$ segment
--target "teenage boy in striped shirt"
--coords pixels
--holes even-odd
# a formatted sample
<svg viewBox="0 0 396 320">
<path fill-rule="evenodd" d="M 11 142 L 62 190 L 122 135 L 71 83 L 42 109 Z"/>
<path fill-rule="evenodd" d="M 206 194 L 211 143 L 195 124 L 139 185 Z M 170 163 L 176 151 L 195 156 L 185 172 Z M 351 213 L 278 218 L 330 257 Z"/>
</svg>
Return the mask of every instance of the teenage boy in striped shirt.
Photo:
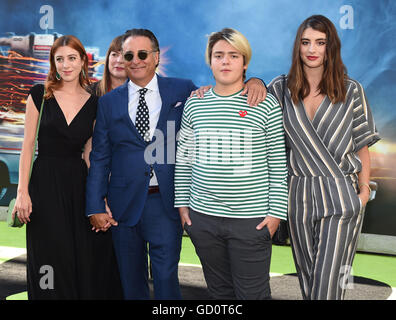
<svg viewBox="0 0 396 320">
<path fill-rule="evenodd" d="M 206 59 L 213 73 L 216 83 L 215 87 L 206 92 L 202 99 L 194 97 L 188 100 L 184 108 L 176 159 L 175 184 L 175 207 L 179 208 L 182 224 L 189 235 L 200 259 L 210 295 L 215 299 L 270 299 L 269 272 L 271 253 L 271 238 L 278 226 L 281 219 L 286 219 L 288 194 L 286 156 L 281 108 L 275 98 L 270 94 L 255 108 L 248 107 L 245 96 L 240 95 L 251 55 L 251 48 L 246 38 L 236 30 L 227 28 L 210 35 L 206 51 Z"/>
</svg>

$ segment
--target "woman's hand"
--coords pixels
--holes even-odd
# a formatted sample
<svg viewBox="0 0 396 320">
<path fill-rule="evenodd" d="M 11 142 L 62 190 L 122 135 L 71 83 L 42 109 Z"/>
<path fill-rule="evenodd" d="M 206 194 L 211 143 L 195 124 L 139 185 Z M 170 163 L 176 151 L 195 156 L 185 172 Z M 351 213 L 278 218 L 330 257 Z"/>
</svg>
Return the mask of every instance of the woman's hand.
<svg viewBox="0 0 396 320">
<path fill-rule="evenodd" d="M 362 207 L 364 207 L 366 206 L 370 196 L 370 191 L 365 187 L 361 187 L 360 193 L 358 195 L 361 201 L 362 205 Z"/>
<path fill-rule="evenodd" d="M 30 215 L 32 211 L 32 204 L 31 199 L 28 192 L 18 192 L 13 212 L 12 213 L 12 217 L 14 218 L 16 213 L 18 218 L 22 223 L 26 224 L 31 221 L 30 220 Z"/>
<path fill-rule="evenodd" d="M 243 91 L 242 90 L 241 95 L 247 95 L 247 104 L 252 107 L 256 106 L 261 102 L 265 100 L 267 95 L 267 91 L 263 83 L 260 79 L 255 78 L 251 78 L 245 83 Z"/>
</svg>

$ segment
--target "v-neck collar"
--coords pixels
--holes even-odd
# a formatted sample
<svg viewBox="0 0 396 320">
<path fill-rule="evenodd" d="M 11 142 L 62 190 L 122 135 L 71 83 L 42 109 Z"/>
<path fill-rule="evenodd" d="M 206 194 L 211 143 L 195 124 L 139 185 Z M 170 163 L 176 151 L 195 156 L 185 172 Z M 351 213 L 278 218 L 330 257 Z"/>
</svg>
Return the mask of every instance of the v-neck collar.
<svg viewBox="0 0 396 320">
<path fill-rule="evenodd" d="M 317 115 L 322 107 L 324 103 L 327 99 L 328 96 L 326 94 L 317 108 L 314 114 L 312 119 L 311 120 L 308 114 L 304 103 L 302 99 L 300 99 L 302 107 L 304 111 L 304 113 L 306 117 L 310 122 L 315 129 L 316 129 L 315 122 L 315 118 L 316 120 Z"/>
<path fill-rule="evenodd" d="M 315 126 L 314 122 L 319 110 L 328 97 L 327 94 L 321 104 L 316 111 L 312 121 L 310 119 L 307 114 L 302 100 L 300 99 L 297 107 L 292 101 L 291 105 L 291 109 L 294 113 L 298 124 L 301 128 L 304 133 L 301 135 L 301 139 L 305 141 L 307 146 L 311 145 L 315 150 L 319 157 L 324 163 L 328 163 L 321 168 L 325 170 L 328 170 L 331 175 L 335 177 L 338 176 L 343 176 L 342 170 L 339 167 L 336 161 L 327 146 L 322 137 Z M 323 159 L 330 159 L 327 161 Z"/>
<path fill-rule="evenodd" d="M 77 113 L 75 115 L 72 120 L 68 123 L 64 113 L 57 100 L 55 96 L 56 95 L 53 95 L 56 105 L 57 105 L 67 127 L 70 127 L 71 125 L 78 116 L 82 111 L 85 107 L 88 102 L 93 96 L 92 93 L 89 97 L 81 107 Z"/>
</svg>

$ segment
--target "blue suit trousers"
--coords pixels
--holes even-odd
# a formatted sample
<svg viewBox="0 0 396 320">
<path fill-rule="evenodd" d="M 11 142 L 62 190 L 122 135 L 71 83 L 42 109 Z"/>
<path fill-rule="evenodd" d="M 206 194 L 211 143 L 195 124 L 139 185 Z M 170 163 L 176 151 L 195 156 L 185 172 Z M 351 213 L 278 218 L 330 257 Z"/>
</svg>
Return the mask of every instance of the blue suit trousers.
<svg viewBox="0 0 396 320">
<path fill-rule="evenodd" d="M 148 283 L 148 261 L 147 256 L 149 255 L 152 266 L 152 270 L 154 289 L 154 295 L 155 299 L 163 299 L 176 300 L 181 298 L 178 276 L 178 265 L 180 257 L 182 238 L 182 227 L 179 219 L 173 220 L 166 214 L 160 193 L 148 195 L 142 215 L 138 223 L 132 227 L 120 224 L 116 227 L 112 227 L 112 235 L 120 273 L 125 299 L 130 300 L 150 299 L 150 293 Z"/>
</svg>

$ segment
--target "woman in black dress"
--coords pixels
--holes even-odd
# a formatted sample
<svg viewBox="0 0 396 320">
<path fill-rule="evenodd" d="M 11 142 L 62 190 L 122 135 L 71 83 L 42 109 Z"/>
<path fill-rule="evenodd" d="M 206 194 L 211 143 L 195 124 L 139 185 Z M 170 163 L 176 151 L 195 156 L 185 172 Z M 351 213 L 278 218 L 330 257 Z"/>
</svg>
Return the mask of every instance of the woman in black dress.
<svg viewBox="0 0 396 320">
<path fill-rule="evenodd" d="M 30 165 L 34 144 L 34 138 L 44 91 L 44 85 L 36 85 L 31 89 L 27 102 L 25 118 L 25 132 L 20 161 L 18 193 L 15 208 L 19 219 L 27 225 L 27 259 L 28 299 L 122 299 L 122 292 L 110 233 L 94 233 L 85 214 L 85 186 L 91 146 L 91 138 L 96 115 L 97 97 L 90 94 L 85 90 L 89 84 L 88 73 L 88 59 L 84 48 L 79 40 L 73 36 L 63 36 L 55 41 L 50 54 L 50 69 L 45 85 L 45 100 L 38 139 L 38 156 L 34 163 L 30 183 L 28 187 Z"/>
</svg>

